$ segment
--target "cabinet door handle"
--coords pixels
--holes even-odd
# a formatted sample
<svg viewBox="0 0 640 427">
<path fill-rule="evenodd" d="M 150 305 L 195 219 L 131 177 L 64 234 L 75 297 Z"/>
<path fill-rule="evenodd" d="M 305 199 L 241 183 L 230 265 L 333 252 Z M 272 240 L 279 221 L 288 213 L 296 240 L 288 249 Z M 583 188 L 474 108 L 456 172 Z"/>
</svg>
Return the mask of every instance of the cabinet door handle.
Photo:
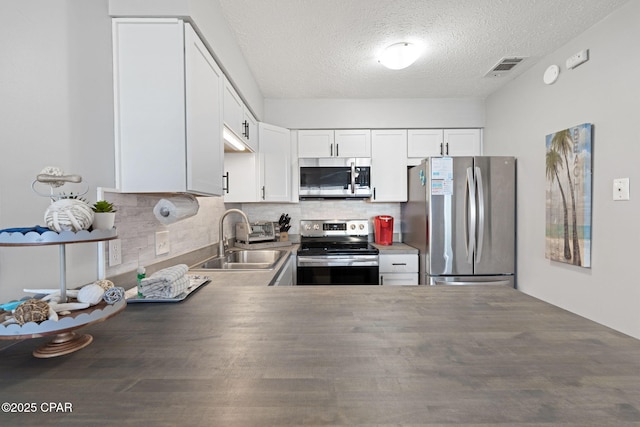
<svg viewBox="0 0 640 427">
<path fill-rule="evenodd" d="M 446 154 L 449 155 L 449 144 L 447 141 L 446 146 Z"/>
<path fill-rule="evenodd" d="M 330 147 L 330 157 L 333 157 L 333 144 L 331 144 Z"/>
<path fill-rule="evenodd" d="M 336 143 L 336 157 L 339 157 L 339 145 L 340 144 Z"/>
<path fill-rule="evenodd" d="M 443 147 L 443 143 L 441 143 L 440 146 L 440 154 L 441 156 L 444 155 Z"/>
<path fill-rule="evenodd" d="M 265 200 L 265 186 L 262 186 L 262 190 L 261 188 L 262 194 L 262 200 Z"/>
<path fill-rule="evenodd" d="M 229 172 L 223 175 L 223 177 L 224 181 L 222 182 L 226 181 L 226 186 L 223 182 L 223 191 L 225 191 L 227 195 L 229 192 Z"/>
<path fill-rule="evenodd" d="M 245 120 L 243 124 L 244 129 L 243 136 L 245 136 L 246 139 L 248 139 L 250 138 L 249 133 L 249 125 L 248 121 Z"/>
<path fill-rule="evenodd" d="M 392 265 L 397 266 L 405 266 L 408 264 L 404 263 L 392 263 Z"/>
</svg>

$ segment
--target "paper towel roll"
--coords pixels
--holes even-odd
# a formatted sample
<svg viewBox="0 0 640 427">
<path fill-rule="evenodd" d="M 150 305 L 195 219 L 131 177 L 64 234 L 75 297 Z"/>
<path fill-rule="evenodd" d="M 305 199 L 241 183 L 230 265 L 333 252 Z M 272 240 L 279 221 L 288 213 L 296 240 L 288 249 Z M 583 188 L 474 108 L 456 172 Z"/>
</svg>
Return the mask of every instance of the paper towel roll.
<svg viewBox="0 0 640 427">
<path fill-rule="evenodd" d="M 199 208 L 198 200 L 193 196 L 187 195 L 177 196 L 166 199 L 160 199 L 154 207 L 153 212 L 156 218 L 163 224 L 170 224 L 183 219 L 196 215 Z"/>
</svg>

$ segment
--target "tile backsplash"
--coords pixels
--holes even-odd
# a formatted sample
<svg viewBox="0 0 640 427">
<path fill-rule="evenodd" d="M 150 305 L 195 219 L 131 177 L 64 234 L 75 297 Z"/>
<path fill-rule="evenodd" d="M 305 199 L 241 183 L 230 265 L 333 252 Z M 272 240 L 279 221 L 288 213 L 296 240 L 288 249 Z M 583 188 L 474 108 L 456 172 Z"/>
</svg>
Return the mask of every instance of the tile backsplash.
<svg viewBox="0 0 640 427">
<path fill-rule="evenodd" d="M 291 228 L 289 232 L 292 237 L 299 235 L 299 220 L 304 219 L 370 219 L 373 234 L 373 218 L 378 215 L 390 215 L 394 217 L 394 240 L 398 240 L 401 233 L 400 224 L 400 203 L 372 203 L 361 200 L 311 201 L 302 201 L 298 203 L 267 203 L 225 204 L 222 197 L 198 197 L 199 207 L 197 215 L 168 225 L 161 224 L 153 215 L 153 208 L 160 199 L 170 197 L 166 194 L 128 194 L 107 192 L 104 197 L 115 205 L 117 211 L 115 224 L 121 243 L 121 252 L 122 264 L 112 267 L 108 266 L 108 255 L 105 250 L 105 274 L 109 277 L 135 271 L 139 265 L 147 266 L 165 261 L 173 258 L 219 242 L 218 220 L 227 208 L 241 208 L 248 216 L 250 221 L 277 221 L 282 213 L 287 213 L 291 218 Z M 169 231 L 169 253 L 157 256 L 155 252 L 155 233 L 160 231 Z M 234 224 L 241 219 L 236 213 L 225 219 L 224 234 L 228 237 L 234 235 Z"/>
<path fill-rule="evenodd" d="M 171 196 L 159 194 L 138 194 L 106 193 L 105 198 L 112 202 L 117 210 L 115 226 L 118 231 L 118 236 L 121 240 L 121 252 L 122 264 L 110 268 L 106 262 L 106 276 L 109 277 L 127 272 L 136 270 L 139 265 L 146 266 L 166 260 L 218 242 L 218 220 L 226 208 L 221 197 L 198 197 L 199 207 L 197 215 L 168 225 L 161 224 L 153 215 L 153 209 L 158 200 Z M 155 251 L 155 233 L 160 231 L 169 231 L 169 253 L 156 256 Z M 225 234 L 231 233 L 234 216 L 229 216 L 225 223 Z"/>
<path fill-rule="evenodd" d="M 299 222 L 302 218 L 306 220 L 327 219 L 370 219 L 370 231 L 373 232 L 373 218 L 378 215 L 389 215 L 394 217 L 394 234 L 400 235 L 400 203 L 373 203 L 363 200 L 319 200 L 317 201 L 300 201 L 299 203 L 283 204 L 268 203 L 262 204 L 243 204 L 242 209 L 249 217 L 250 221 L 264 220 L 269 221 L 277 221 L 282 213 L 287 213 L 291 218 L 291 225 L 290 234 L 299 235 Z"/>
</svg>

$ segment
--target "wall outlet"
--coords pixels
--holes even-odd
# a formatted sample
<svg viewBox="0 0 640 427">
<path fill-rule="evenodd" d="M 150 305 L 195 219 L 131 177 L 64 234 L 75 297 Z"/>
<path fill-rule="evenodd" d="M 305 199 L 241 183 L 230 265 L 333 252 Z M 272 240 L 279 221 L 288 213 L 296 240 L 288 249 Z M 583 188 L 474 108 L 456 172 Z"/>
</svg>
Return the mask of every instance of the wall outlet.
<svg viewBox="0 0 640 427">
<path fill-rule="evenodd" d="M 622 178 L 618 179 L 613 179 L 613 201 L 620 201 L 629 200 L 630 198 L 629 182 L 629 178 Z"/>
<path fill-rule="evenodd" d="M 121 239 L 113 239 L 109 241 L 108 252 L 109 262 L 109 266 L 113 266 L 120 265 L 122 261 L 121 256 Z"/>
<path fill-rule="evenodd" d="M 166 254 L 170 252 L 169 231 L 155 232 L 155 247 L 156 255 Z"/>
</svg>

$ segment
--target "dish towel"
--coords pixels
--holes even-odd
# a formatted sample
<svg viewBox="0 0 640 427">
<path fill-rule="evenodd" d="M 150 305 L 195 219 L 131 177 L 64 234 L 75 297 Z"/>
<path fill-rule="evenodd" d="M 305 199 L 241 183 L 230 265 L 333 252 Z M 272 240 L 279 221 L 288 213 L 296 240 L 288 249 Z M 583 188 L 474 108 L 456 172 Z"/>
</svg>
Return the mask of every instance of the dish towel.
<svg viewBox="0 0 640 427">
<path fill-rule="evenodd" d="M 185 264 L 179 264 L 157 271 L 148 277 L 141 280 L 140 291 L 145 298 L 154 298 L 165 299 L 174 298 L 187 290 L 190 283 L 189 277 L 185 274 L 188 272 L 188 266 Z"/>
</svg>

